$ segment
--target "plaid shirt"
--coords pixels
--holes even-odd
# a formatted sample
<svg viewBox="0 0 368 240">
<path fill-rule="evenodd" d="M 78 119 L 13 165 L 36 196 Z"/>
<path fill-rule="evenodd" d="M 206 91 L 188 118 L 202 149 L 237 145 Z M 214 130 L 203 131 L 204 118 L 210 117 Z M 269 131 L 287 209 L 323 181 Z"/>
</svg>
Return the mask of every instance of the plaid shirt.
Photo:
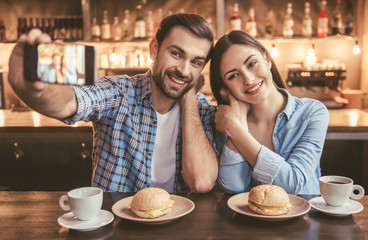
<svg viewBox="0 0 368 240">
<path fill-rule="evenodd" d="M 125 75 L 101 78 L 95 85 L 87 86 L 74 86 L 78 104 L 78 108 L 75 114 L 69 118 L 62 120 L 69 125 L 81 120 L 93 122 L 93 149 L 92 153 L 93 165 L 93 186 L 100 187 L 105 191 L 130 192 L 136 192 L 151 185 L 151 165 L 157 127 L 157 120 L 156 113 L 152 105 L 150 78 L 150 70 L 147 73 L 130 77 Z M 210 143 L 216 148 L 214 137 L 215 130 L 214 123 L 214 114 L 216 109 L 200 92 L 197 97 L 201 120 Z M 182 140 L 181 123 L 179 123 L 180 130 L 176 144 L 176 165 L 174 193 L 188 192 L 189 188 L 186 184 L 181 174 L 182 146 Z"/>
</svg>

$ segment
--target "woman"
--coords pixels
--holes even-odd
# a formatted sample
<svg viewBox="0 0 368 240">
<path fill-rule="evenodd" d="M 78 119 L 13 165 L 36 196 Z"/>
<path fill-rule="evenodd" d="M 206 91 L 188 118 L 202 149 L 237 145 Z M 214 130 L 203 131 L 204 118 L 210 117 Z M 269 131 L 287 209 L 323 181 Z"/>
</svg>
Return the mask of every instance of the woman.
<svg viewBox="0 0 368 240">
<path fill-rule="evenodd" d="M 220 161 L 219 182 L 227 193 L 236 193 L 248 191 L 254 186 L 262 184 L 270 184 L 277 185 L 285 189 L 289 194 L 319 194 L 320 161 L 328 125 L 329 117 L 328 111 L 322 103 L 316 100 L 307 98 L 298 99 L 289 94 L 272 58 L 263 45 L 246 33 L 241 31 L 234 31 L 220 38 L 213 51 L 210 69 L 211 87 L 214 95 L 219 105 L 215 118 L 216 128 L 219 132 L 225 133 L 226 143 L 223 149 Z"/>
</svg>

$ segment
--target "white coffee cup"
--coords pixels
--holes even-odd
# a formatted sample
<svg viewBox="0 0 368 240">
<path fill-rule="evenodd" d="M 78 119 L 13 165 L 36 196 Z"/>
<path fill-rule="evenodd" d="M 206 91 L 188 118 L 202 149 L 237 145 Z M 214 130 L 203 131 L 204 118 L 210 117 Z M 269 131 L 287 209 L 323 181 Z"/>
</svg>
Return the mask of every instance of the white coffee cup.
<svg viewBox="0 0 368 240">
<path fill-rule="evenodd" d="M 364 196 L 365 192 L 363 187 L 359 185 L 354 185 L 353 180 L 347 177 L 339 176 L 334 176 L 324 176 L 320 177 L 319 181 L 320 191 L 323 198 L 328 205 L 337 206 L 342 206 L 349 198 L 356 199 L 360 199 Z M 358 193 L 353 192 L 358 190 Z"/>
<path fill-rule="evenodd" d="M 76 217 L 80 220 L 90 220 L 96 217 L 100 210 L 102 206 L 103 198 L 103 193 L 102 189 L 94 187 L 83 187 L 81 188 L 74 189 L 70 191 L 65 195 L 61 196 L 59 200 L 59 204 L 62 209 L 66 211 L 72 211 L 75 217 Z M 68 204 L 64 203 L 68 201 Z"/>
</svg>

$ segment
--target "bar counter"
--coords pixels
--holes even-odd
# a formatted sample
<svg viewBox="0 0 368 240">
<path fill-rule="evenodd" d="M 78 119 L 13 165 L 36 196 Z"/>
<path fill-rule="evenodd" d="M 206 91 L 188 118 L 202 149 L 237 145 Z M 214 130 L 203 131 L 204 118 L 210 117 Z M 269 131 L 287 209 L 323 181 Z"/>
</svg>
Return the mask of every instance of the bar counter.
<svg viewBox="0 0 368 240">
<path fill-rule="evenodd" d="M 115 216 L 112 223 L 92 231 L 78 231 L 59 226 L 57 221 L 60 216 L 66 213 L 59 207 L 58 200 L 65 192 L 28 192 L 0 191 L 0 239 L 126 239 L 235 239 L 317 239 L 321 240 L 340 239 L 346 240 L 351 239 L 358 240 L 368 238 L 368 195 L 358 201 L 364 206 L 364 210 L 358 213 L 341 217 L 332 216 L 319 212 L 312 208 L 306 214 L 290 219 L 282 221 L 267 221 L 254 219 L 235 212 L 228 207 L 227 200 L 232 196 L 224 193 L 188 194 L 183 196 L 193 201 L 195 205 L 194 210 L 185 216 L 170 222 L 162 224 L 148 225 L 131 221 Z M 121 199 L 133 195 L 129 193 L 105 193 L 102 208 L 111 212 L 113 204 Z M 315 196 L 300 196 L 307 200 Z"/>
</svg>

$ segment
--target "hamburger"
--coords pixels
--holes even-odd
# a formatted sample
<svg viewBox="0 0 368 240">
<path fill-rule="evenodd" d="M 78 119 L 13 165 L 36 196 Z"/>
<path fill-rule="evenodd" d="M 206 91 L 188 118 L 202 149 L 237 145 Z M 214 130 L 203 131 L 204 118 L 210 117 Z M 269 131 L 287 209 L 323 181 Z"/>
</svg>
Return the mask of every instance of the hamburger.
<svg viewBox="0 0 368 240">
<path fill-rule="evenodd" d="M 139 217 L 144 218 L 156 218 L 164 215 L 170 212 L 174 203 L 174 201 L 170 199 L 170 194 L 163 189 L 150 187 L 152 188 L 146 188 L 139 191 L 133 196 L 130 206 L 132 212 Z"/>
<path fill-rule="evenodd" d="M 282 215 L 287 213 L 291 210 L 291 205 L 289 201 L 289 197 L 283 188 L 273 185 L 260 185 L 251 189 L 248 196 L 248 204 L 250 209 L 255 212 L 264 215 Z"/>
</svg>

